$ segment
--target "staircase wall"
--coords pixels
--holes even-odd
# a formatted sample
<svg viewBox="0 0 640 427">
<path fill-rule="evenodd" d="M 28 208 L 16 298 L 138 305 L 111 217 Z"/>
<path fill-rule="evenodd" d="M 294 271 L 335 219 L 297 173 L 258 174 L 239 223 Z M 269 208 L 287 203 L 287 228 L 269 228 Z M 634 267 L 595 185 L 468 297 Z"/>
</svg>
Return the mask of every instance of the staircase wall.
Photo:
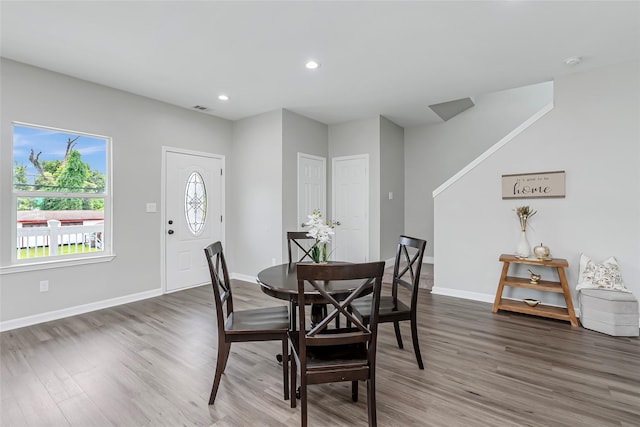
<svg viewBox="0 0 640 427">
<path fill-rule="evenodd" d="M 542 242 L 550 247 L 552 256 L 569 260 L 568 281 L 575 299 L 580 254 L 584 253 L 599 262 L 610 256 L 615 256 L 620 264 L 625 285 L 636 295 L 640 295 L 640 95 L 640 64 L 636 61 L 586 72 L 572 74 L 555 80 L 554 108 L 508 143 L 438 193 L 434 200 L 435 284 L 433 292 L 489 301 L 493 300 L 502 264 L 497 261 L 500 253 L 513 253 L 519 234 L 518 221 L 513 209 L 522 205 L 528 205 L 539 212 L 529 221 L 528 234 L 532 245 Z M 566 171 L 566 197 L 554 199 L 501 200 L 501 174 L 559 171 Z M 560 295 L 517 289 L 510 296 L 516 298 L 527 296 L 553 304 L 563 305 Z M 542 278 L 553 280 L 553 275 L 542 269 Z"/>
<path fill-rule="evenodd" d="M 426 258 L 433 261 L 434 250 L 433 201 L 432 192 L 477 157 L 551 101 L 553 96 L 553 82 L 546 82 L 538 84 L 474 97 L 475 106 L 444 122 L 405 129 L 404 147 L 405 151 L 405 232 L 409 235 L 427 239 Z"/>
</svg>

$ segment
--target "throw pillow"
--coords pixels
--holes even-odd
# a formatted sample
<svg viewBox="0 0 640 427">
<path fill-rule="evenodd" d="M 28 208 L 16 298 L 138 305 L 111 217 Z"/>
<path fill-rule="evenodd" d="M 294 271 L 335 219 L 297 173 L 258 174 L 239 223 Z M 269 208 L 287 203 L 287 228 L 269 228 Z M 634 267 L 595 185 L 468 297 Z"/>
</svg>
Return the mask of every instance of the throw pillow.
<svg viewBox="0 0 640 427">
<path fill-rule="evenodd" d="M 630 292 L 623 283 L 619 266 L 615 258 L 611 257 L 598 264 L 582 253 L 580 261 L 580 268 L 578 282 L 576 288 L 577 290 L 590 288 L 595 289 L 605 289 L 626 292 Z"/>
</svg>

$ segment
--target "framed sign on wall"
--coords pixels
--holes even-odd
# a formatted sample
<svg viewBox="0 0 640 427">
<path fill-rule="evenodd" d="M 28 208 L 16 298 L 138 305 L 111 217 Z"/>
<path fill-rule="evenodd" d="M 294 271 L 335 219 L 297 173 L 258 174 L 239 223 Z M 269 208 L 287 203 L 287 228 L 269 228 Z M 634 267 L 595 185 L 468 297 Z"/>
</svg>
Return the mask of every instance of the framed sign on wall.
<svg viewBox="0 0 640 427">
<path fill-rule="evenodd" d="M 565 198 L 565 171 L 554 171 L 552 172 L 545 172 L 517 174 L 502 175 L 502 199 L 517 199 L 540 198 Z"/>
</svg>

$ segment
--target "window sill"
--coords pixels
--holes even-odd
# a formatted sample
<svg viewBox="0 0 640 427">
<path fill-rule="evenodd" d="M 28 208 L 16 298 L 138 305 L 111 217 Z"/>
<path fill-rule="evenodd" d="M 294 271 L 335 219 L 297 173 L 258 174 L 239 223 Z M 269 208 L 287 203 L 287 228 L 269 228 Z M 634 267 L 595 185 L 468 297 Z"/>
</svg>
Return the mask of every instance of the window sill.
<svg viewBox="0 0 640 427">
<path fill-rule="evenodd" d="M 0 267 L 0 275 L 10 274 L 31 271 L 44 270 L 48 269 L 69 267 L 73 266 L 109 262 L 115 258 L 115 254 L 111 254 L 107 255 L 103 255 L 87 257 L 41 262 L 29 262 Z"/>
</svg>

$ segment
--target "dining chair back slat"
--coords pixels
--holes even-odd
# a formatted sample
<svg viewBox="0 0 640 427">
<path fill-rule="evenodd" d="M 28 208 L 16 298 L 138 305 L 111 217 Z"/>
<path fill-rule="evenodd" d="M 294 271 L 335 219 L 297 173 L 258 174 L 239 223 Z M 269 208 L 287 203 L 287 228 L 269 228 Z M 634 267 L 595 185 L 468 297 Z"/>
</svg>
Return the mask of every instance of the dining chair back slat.
<svg viewBox="0 0 640 427">
<path fill-rule="evenodd" d="M 313 245 L 304 245 L 303 242 L 309 240 L 315 243 L 315 239 L 307 235 L 307 231 L 291 231 L 287 233 L 288 261 L 289 264 L 296 262 L 302 262 L 306 260 L 312 261 L 311 253 L 311 249 Z M 296 255 L 302 251 L 302 256 L 298 257 L 293 257 L 294 251 L 297 251 Z"/>
</svg>

